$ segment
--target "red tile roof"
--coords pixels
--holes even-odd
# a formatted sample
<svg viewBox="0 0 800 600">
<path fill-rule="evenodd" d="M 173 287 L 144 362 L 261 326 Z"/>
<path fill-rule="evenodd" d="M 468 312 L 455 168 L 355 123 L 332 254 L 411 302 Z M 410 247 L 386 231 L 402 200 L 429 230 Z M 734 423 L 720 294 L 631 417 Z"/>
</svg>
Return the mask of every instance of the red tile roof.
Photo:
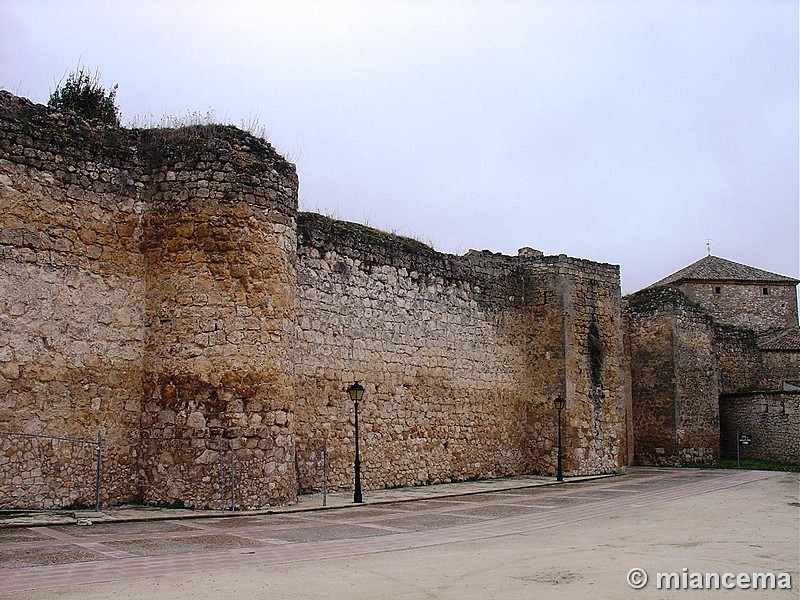
<svg viewBox="0 0 800 600">
<path fill-rule="evenodd" d="M 800 326 L 792 328 L 768 331 L 758 336 L 757 346 L 762 350 L 779 350 L 800 351 Z"/>
</svg>

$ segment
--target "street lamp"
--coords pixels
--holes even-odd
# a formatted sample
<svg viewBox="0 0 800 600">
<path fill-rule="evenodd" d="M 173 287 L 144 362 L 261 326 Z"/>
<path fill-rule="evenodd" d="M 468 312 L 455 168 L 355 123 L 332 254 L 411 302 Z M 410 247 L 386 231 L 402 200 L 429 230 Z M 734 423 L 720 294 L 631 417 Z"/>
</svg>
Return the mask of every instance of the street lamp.
<svg viewBox="0 0 800 600">
<path fill-rule="evenodd" d="M 557 466 L 557 482 L 563 482 L 563 475 L 562 462 L 563 458 L 562 445 L 562 427 L 561 414 L 566 402 L 564 398 L 560 395 L 558 395 L 553 402 L 558 414 L 558 443 Z"/>
<path fill-rule="evenodd" d="M 363 396 L 365 390 L 358 381 L 349 387 L 347 391 L 354 404 L 355 416 L 355 452 L 354 471 L 355 475 L 354 488 L 354 503 L 363 503 L 361 486 L 360 471 L 359 439 L 358 424 L 358 405 Z"/>
</svg>

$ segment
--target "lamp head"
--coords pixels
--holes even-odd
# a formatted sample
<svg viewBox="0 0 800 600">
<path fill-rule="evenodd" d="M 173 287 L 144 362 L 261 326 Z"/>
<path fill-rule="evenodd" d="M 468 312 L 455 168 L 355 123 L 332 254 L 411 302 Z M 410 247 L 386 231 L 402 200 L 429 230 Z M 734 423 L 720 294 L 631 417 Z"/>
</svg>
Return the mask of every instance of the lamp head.
<svg viewBox="0 0 800 600">
<path fill-rule="evenodd" d="M 359 402 L 362 398 L 365 390 L 357 380 L 347 390 L 347 392 L 353 402 L 355 403 Z"/>
</svg>

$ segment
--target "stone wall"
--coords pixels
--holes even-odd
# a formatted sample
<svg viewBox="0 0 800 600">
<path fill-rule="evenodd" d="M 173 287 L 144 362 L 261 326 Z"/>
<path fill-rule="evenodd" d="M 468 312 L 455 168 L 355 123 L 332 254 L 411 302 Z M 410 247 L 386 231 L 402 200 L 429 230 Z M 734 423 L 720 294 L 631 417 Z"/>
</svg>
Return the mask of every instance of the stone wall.
<svg viewBox="0 0 800 600">
<path fill-rule="evenodd" d="M 629 303 L 626 315 L 628 323 L 626 328 L 629 332 L 627 351 L 630 355 L 632 408 L 634 447 L 634 463 L 647 465 L 670 464 L 678 453 L 676 436 L 675 389 L 673 335 L 673 325 L 671 316 L 667 311 L 645 310 L 641 307 L 635 307 L 632 311 Z"/>
<path fill-rule="evenodd" d="M 730 459 L 736 459 L 736 432 L 751 435 L 752 444 L 740 447 L 740 458 L 779 462 L 790 464 L 800 464 L 800 393 L 761 392 L 746 394 L 723 394 L 720 399 L 720 414 L 722 438 L 722 457 Z"/>
<path fill-rule="evenodd" d="M 292 439 L 293 412 L 294 266 L 297 179 L 294 168 L 262 142 L 230 128 L 218 127 L 148 132 L 142 147 L 151 169 L 142 247 L 147 267 L 146 323 L 147 331 L 142 421 L 142 500 L 163 503 L 178 501 L 194 506 L 216 506 L 229 503 L 227 489 L 235 482 L 235 505 L 249 507 L 286 502 L 295 497 L 296 488 Z"/>
<path fill-rule="evenodd" d="M 763 373 L 759 387 L 774 390 L 782 388 L 782 384 L 786 381 L 800 381 L 800 350 L 761 350 Z"/>
<path fill-rule="evenodd" d="M 138 425 L 141 407 L 145 334 L 145 263 L 140 251 L 146 175 L 136 156 L 137 137 L 134 132 L 100 127 L 89 129 L 78 118 L 52 112 L 0 91 L 0 349 L 0 431 L 94 440 L 99 432 L 106 441 L 103 501 L 135 498 L 137 490 Z M 0 434 L 0 482 L 0 506 L 54 507 L 94 503 L 94 451 L 89 444 Z"/>
<path fill-rule="evenodd" d="M 763 336 L 759 336 L 753 331 L 730 326 L 716 325 L 714 346 L 720 381 L 720 393 L 730 393 L 777 390 L 782 389 L 784 382 L 800 380 L 800 350 L 764 348 L 762 342 Z"/>
<path fill-rule="evenodd" d="M 689 298 L 699 304 L 720 324 L 727 324 L 757 331 L 762 331 L 773 328 L 797 327 L 798 320 L 796 286 L 791 284 L 764 283 L 750 284 L 735 282 L 728 283 L 720 282 L 686 282 L 679 285 L 680 290 Z"/>
<path fill-rule="evenodd" d="M 297 180 L 294 168 L 263 142 L 234 129 L 216 126 L 167 131 L 135 131 L 99 126 L 1 92 L 0 97 L 0 204 L 2 220 L 0 235 L 0 430 L 24 435 L 0 434 L 1 505 L 5 507 L 54 507 L 93 503 L 95 462 L 92 442 L 99 432 L 103 441 L 101 502 L 125 502 L 135 500 L 205 506 L 226 502 L 235 476 L 237 506 L 261 506 L 294 498 L 296 490 L 292 441 L 295 223 Z M 33 435 L 75 439 L 59 442 Z"/>
<path fill-rule="evenodd" d="M 719 418 L 717 401 L 719 390 L 713 350 L 713 321 L 702 311 L 677 290 L 670 288 L 646 289 L 626 298 L 626 327 L 628 331 L 634 442 L 634 463 L 645 465 L 677 465 L 689 462 L 715 460 L 719 455 Z"/>
<path fill-rule="evenodd" d="M 552 401 L 559 393 L 568 400 L 564 418 L 565 470 L 569 475 L 619 471 L 627 462 L 630 399 L 622 335 L 618 267 L 527 250 L 515 258 L 479 251 L 460 257 L 441 254 L 410 240 L 314 215 L 297 215 L 297 173 L 268 144 L 233 128 L 214 126 L 142 132 L 104 127 L 0 92 L 0 443 L 0 504 L 4 507 L 57 507 L 92 503 L 96 435 L 103 437 L 101 503 L 140 501 L 203 507 L 254 507 L 290 501 L 299 490 L 321 487 L 321 443 L 329 442 L 331 488 L 351 486 L 353 437 L 352 406 L 344 391 L 357 378 L 367 389 L 361 412 L 365 488 L 556 471 L 556 416 Z"/>
<path fill-rule="evenodd" d="M 360 413 L 363 481 L 365 488 L 405 485 L 489 475 L 506 475 L 523 471 L 526 413 L 535 398 L 521 398 L 516 381 L 519 362 L 514 345 L 502 344 L 495 330 L 505 316 L 492 306 L 492 282 L 488 277 L 481 278 L 416 244 L 382 237 L 379 233 L 303 214 L 298 233 L 298 313 L 297 418 L 301 484 L 307 490 L 321 487 L 321 451 L 323 440 L 328 440 L 331 486 L 345 489 L 351 485 L 353 454 L 353 407 L 344 390 L 355 380 L 361 380 L 366 390 Z M 522 299 L 521 291 L 508 293 Z"/>
<path fill-rule="evenodd" d="M 718 407 L 719 387 L 714 351 L 714 322 L 706 315 L 700 311 L 684 307 L 675 314 L 675 360 L 677 429 L 676 433 L 677 443 L 680 449 L 680 464 L 713 461 L 719 459 L 720 437 L 719 405 Z"/>
<path fill-rule="evenodd" d="M 631 441 L 628 437 L 630 413 L 629 376 L 624 347 L 622 307 L 619 283 L 619 267 L 594 263 L 560 255 L 552 258 L 546 257 L 538 269 L 541 273 L 540 284 L 554 277 L 556 284 L 552 287 L 563 292 L 563 312 L 566 352 L 564 374 L 567 404 L 564 415 L 567 420 L 566 431 L 571 449 L 565 456 L 565 464 L 574 474 L 584 474 L 613 471 L 626 464 Z"/>
<path fill-rule="evenodd" d="M 715 329 L 714 347 L 719 376 L 720 393 L 731 393 L 755 389 L 763 385 L 763 358 L 757 344 L 757 337 L 754 331 L 733 326 L 716 324 Z"/>
<path fill-rule="evenodd" d="M 321 448 L 326 441 L 329 451 L 329 484 L 343 489 L 351 486 L 353 453 L 353 408 L 344 390 L 355 380 L 361 380 L 367 391 L 360 407 L 363 482 L 366 488 L 414 484 L 536 472 L 555 472 L 555 417 L 552 401 L 557 394 L 567 395 L 565 468 L 571 473 L 618 471 L 625 463 L 625 405 L 622 343 L 618 326 L 620 315 L 618 272 L 615 267 L 560 257 L 525 256 L 513 257 L 474 252 L 464 257 L 442 255 L 411 240 L 393 237 L 367 228 L 303 213 L 298 225 L 298 320 L 297 405 L 298 459 L 302 489 L 320 489 L 322 482 Z M 600 342 L 605 354 L 597 400 L 589 401 L 588 323 L 592 315 L 606 333 Z"/>
<path fill-rule="evenodd" d="M 759 348 L 759 330 L 797 325 L 793 286 L 688 286 L 686 295 L 668 288 L 645 290 L 628 298 L 623 322 L 618 267 L 525 249 L 516 257 L 473 251 L 464 256 L 443 255 L 417 241 L 298 211 L 296 170 L 266 143 L 231 127 L 209 126 L 150 132 L 104 127 L 0 93 L 0 480 L 0 506 L 49 508 L 93 503 L 96 436 L 103 440 L 101 501 L 251 507 L 288 502 L 298 491 L 322 488 L 322 443 L 329 448 L 329 487 L 344 489 L 352 486 L 353 408 L 344 390 L 357 379 L 367 388 L 360 414 L 363 479 L 366 489 L 528 473 L 556 472 L 556 395 L 564 395 L 564 468 L 571 475 L 620 471 L 632 458 L 639 464 L 668 465 L 716 459 L 719 448 L 719 394 L 776 386 L 800 374 L 800 352 Z M 781 432 L 794 421 L 796 399 L 789 394 L 778 411 L 768 395 L 760 423 Z M 756 413 L 743 403 L 743 420 Z"/>
</svg>

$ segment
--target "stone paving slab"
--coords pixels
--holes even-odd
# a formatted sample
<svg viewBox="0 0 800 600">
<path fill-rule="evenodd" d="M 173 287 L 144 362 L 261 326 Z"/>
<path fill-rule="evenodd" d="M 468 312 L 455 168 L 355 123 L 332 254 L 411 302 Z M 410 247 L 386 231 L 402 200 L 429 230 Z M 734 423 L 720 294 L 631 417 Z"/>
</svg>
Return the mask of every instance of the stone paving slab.
<svg viewBox="0 0 800 600">
<path fill-rule="evenodd" d="M 651 477 L 674 482 L 671 486 L 650 484 L 644 477 L 638 490 L 628 494 L 586 496 L 581 503 L 563 503 L 544 510 L 535 510 L 509 516 L 471 515 L 464 513 L 485 507 L 489 512 L 516 504 L 518 498 L 510 499 L 500 494 L 486 494 L 484 507 L 457 497 L 423 500 L 409 504 L 368 506 L 355 504 L 343 510 L 241 517 L 242 527 L 217 527 L 218 523 L 236 519 L 204 519 L 179 522 L 191 531 L 160 531 L 147 535 L 145 524 L 134 522 L 105 526 L 106 533 L 86 537 L 83 527 L 42 527 L 34 530 L 52 535 L 49 548 L 34 540 L 26 551 L 24 541 L 0 545 L 7 560 L 24 561 L 6 564 L 0 571 L 0 590 L 38 590 L 49 587 L 114 581 L 174 574 L 185 575 L 344 557 L 426 547 L 526 533 L 593 520 L 604 515 L 621 514 L 635 506 L 661 506 L 672 500 L 696 496 L 780 476 L 773 473 L 746 471 L 696 477 L 679 470 L 673 472 L 662 470 Z M 578 495 L 570 485 L 553 488 L 531 488 L 524 492 L 532 497 L 550 497 L 562 494 Z M 617 484 L 614 478 L 579 488 L 602 490 Z M 342 519 L 326 519 L 337 514 L 357 516 L 363 522 L 355 523 Z M 148 524 L 169 529 L 176 521 Z M 397 510 L 401 506 L 421 507 L 416 510 Z"/>
<path fill-rule="evenodd" d="M 230 549 L 247 548 L 263 545 L 259 542 L 250 540 L 245 541 L 238 537 L 227 535 L 201 535 L 188 538 L 170 539 L 131 540 L 127 541 L 107 542 L 108 546 L 128 553 L 133 556 L 160 556 L 179 553 L 192 552 L 206 552 Z"/>
<path fill-rule="evenodd" d="M 294 529 L 286 529 L 278 531 L 270 531 L 271 538 L 282 540 L 288 542 L 315 542 L 342 539 L 350 540 L 389 534 L 393 532 L 388 529 L 381 529 L 364 527 L 353 524 L 334 525 L 310 527 Z"/>
<path fill-rule="evenodd" d="M 226 511 L 177 509 L 143 506 L 125 506 L 106 508 L 88 520 L 93 524 L 138 521 L 236 517 L 254 515 L 294 513 L 354 506 L 351 491 L 338 491 L 327 494 L 325 499 L 321 493 L 301 495 L 296 502 L 290 505 L 250 511 Z M 373 505 L 479 494 L 496 491 L 505 491 L 556 484 L 556 478 L 532 475 L 467 482 L 462 482 L 380 490 L 369 490 L 364 492 L 364 505 Z M 77 519 L 85 519 L 88 511 L 65 511 L 37 512 L 0 513 L 0 531 L 9 527 L 25 527 L 75 524 Z M 583 481 L 616 476 L 613 474 L 565 478 L 565 483 Z"/>
<path fill-rule="evenodd" d="M 90 536 L 104 535 L 111 531 L 119 532 L 121 527 L 127 534 L 131 534 L 146 533 L 151 534 L 165 532 L 189 531 L 189 528 L 185 525 L 177 522 L 169 521 L 161 521 L 149 522 L 146 521 L 142 522 L 95 522 L 92 526 L 80 527 L 76 527 L 72 525 L 51 526 L 49 530 L 55 532 L 63 533 L 69 535 Z"/>
<path fill-rule="evenodd" d="M 657 477 L 673 480 L 673 486 L 642 486 L 641 491 L 623 495 L 587 497 L 579 504 L 566 503 L 547 509 L 514 516 L 493 518 L 458 515 L 459 509 L 472 510 L 479 507 L 474 503 L 446 502 L 441 499 L 413 503 L 424 507 L 418 511 L 396 510 L 394 518 L 379 514 L 374 507 L 351 506 L 346 512 L 353 515 L 363 514 L 363 523 L 325 522 L 331 512 L 315 512 L 285 517 L 307 521 L 304 527 L 267 525 L 257 527 L 259 519 L 249 519 L 248 527 L 220 529 L 223 533 L 218 546 L 201 544 L 215 535 L 202 529 L 213 529 L 214 521 L 208 518 L 191 525 L 199 528 L 194 533 L 161 531 L 150 535 L 171 552 L 162 553 L 142 545 L 149 535 L 145 532 L 136 533 L 138 545 L 119 545 L 120 534 L 111 531 L 86 542 L 81 527 L 63 528 L 77 535 L 56 532 L 52 549 L 45 548 L 22 555 L 30 566 L 10 565 L 0 569 L 0 590 L 39 590 L 49 587 L 108 582 L 161 575 L 224 572 L 234 568 L 249 568 L 413 549 L 527 533 L 574 523 L 592 521 L 604 515 L 621 514 L 634 506 L 661 506 L 669 500 L 687 498 L 780 476 L 774 473 L 758 472 L 728 472 L 721 476 L 694 477 L 677 472 L 662 472 Z M 614 480 L 579 487 L 600 490 L 615 484 Z M 551 489 L 529 489 L 530 496 L 551 495 Z M 493 498 L 489 498 L 486 508 L 502 506 Z M 555 492 L 571 492 L 570 486 L 559 486 Z M 5 547 L 9 555 L 19 548 L 12 549 Z M 88 558 L 93 550 L 97 552 L 94 559 Z M 137 548 L 144 554 L 136 557 Z M 32 561 L 38 555 L 40 562 Z M 397 509 L 398 505 L 385 508 Z"/>
<path fill-rule="evenodd" d="M 529 514 L 537 510 L 531 507 L 503 505 L 499 506 L 490 505 L 488 506 L 478 506 L 470 508 L 456 509 L 450 514 L 456 514 L 459 516 L 472 516 L 486 518 L 502 518 L 521 515 L 525 514 Z"/>
<path fill-rule="evenodd" d="M 59 546 L 40 549 L 22 549 L 0 550 L 0 569 L 10 569 L 24 567 L 65 564 L 94 561 L 102 559 L 102 555 L 88 549 Z"/>
</svg>

